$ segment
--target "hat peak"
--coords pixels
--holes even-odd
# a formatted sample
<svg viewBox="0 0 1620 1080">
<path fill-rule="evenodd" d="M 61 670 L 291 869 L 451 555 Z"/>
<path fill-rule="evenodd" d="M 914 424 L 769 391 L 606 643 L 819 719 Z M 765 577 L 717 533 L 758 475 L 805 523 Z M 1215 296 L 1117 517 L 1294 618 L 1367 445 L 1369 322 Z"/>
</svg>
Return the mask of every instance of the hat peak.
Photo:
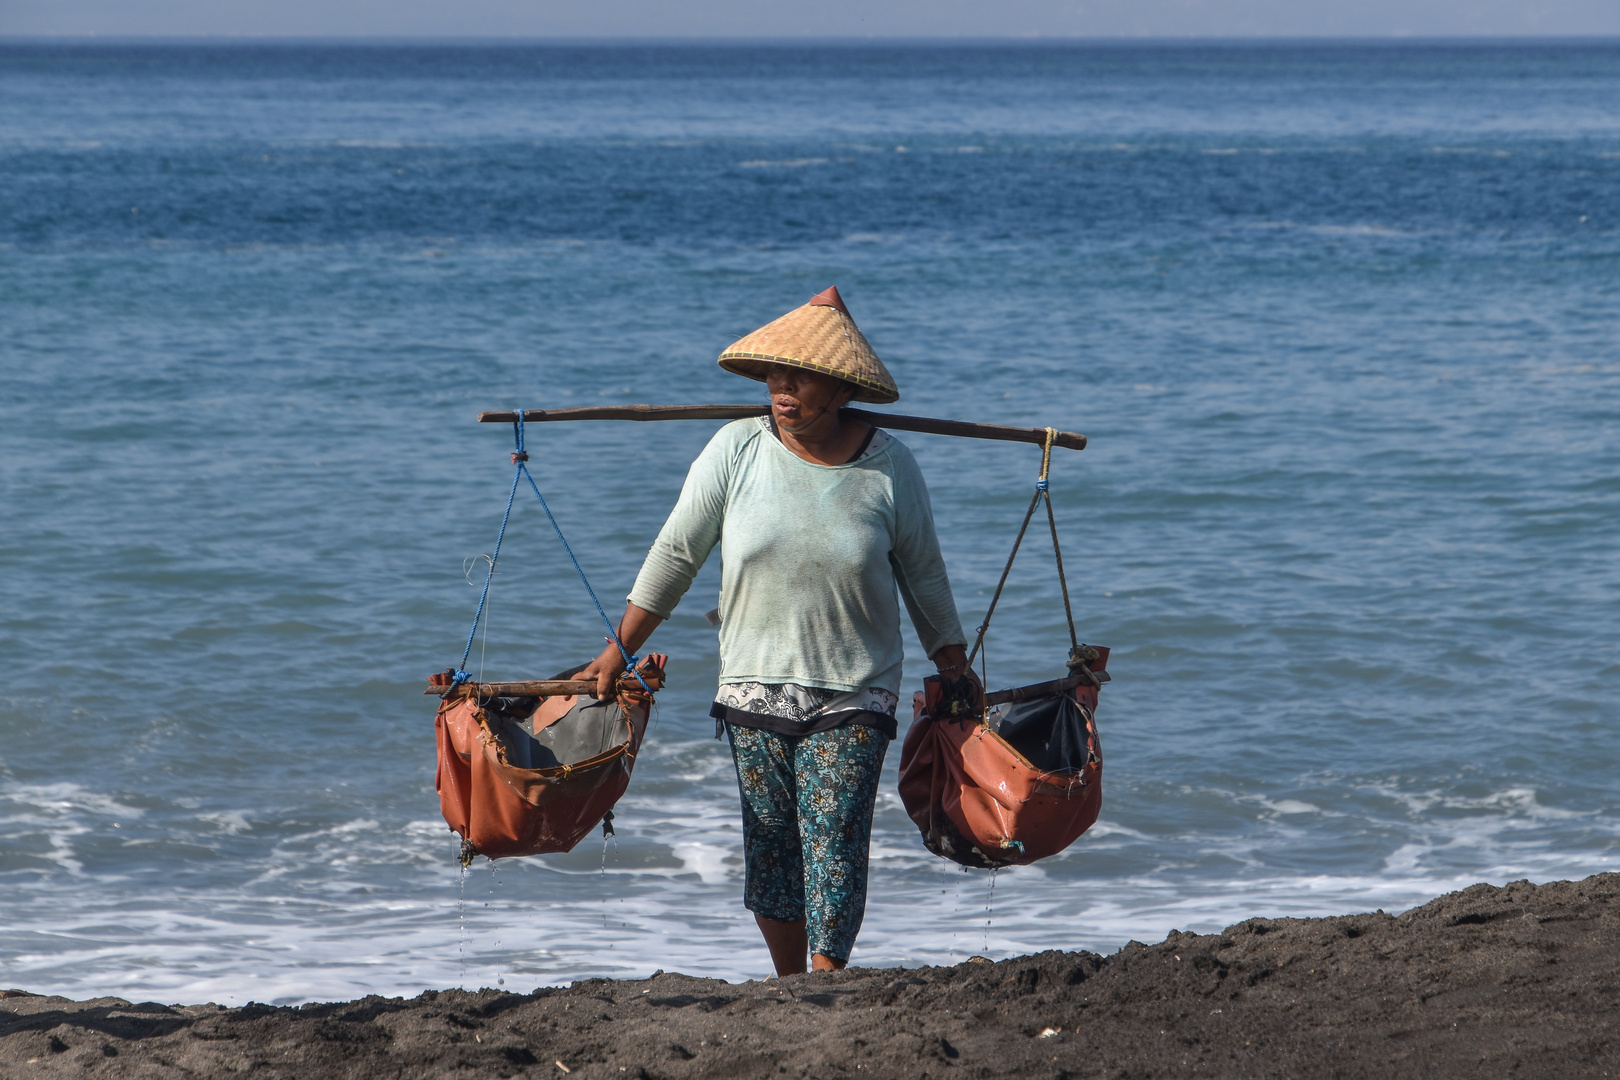
<svg viewBox="0 0 1620 1080">
<path fill-rule="evenodd" d="M 822 306 L 835 308 L 846 316 L 850 314 L 835 285 L 829 287 L 808 301 L 808 306 Z"/>
</svg>

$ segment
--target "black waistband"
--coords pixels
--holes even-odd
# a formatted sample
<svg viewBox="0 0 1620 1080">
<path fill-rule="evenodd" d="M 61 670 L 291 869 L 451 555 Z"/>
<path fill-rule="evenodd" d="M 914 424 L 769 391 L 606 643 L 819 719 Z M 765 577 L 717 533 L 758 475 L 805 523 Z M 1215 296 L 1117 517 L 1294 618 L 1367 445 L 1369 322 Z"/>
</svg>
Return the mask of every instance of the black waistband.
<svg viewBox="0 0 1620 1080">
<path fill-rule="evenodd" d="M 897 738 L 897 723 L 894 716 L 869 710 L 846 710 L 820 715 L 808 720 L 801 720 L 743 711 L 715 701 L 711 707 L 710 714 L 716 721 L 716 740 L 721 737 L 724 724 L 769 731 L 790 736 L 804 736 L 851 725 L 867 726 L 880 731 L 892 742 Z"/>
</svg>

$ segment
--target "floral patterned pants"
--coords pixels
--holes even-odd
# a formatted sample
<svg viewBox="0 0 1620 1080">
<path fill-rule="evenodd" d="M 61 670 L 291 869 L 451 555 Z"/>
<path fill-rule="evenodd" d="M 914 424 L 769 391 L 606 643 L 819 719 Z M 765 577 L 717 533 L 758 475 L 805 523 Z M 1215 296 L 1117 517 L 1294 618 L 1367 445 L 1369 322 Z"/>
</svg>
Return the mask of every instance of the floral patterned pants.
<svg viewBox="0 0 1620 1080">
<path fill-rule="evenodd" d="M 879 730 L 855 724 L 801 737 L 727 724 L 741 791 L 746 870 L 745 907 L 771 920 L 794 921 L 804 917 L 810 950 L 841 962 L 847 961 L 863 919 L 867 891 L 868 859 L 875 798 L 889 739 Z"/>
</svg>

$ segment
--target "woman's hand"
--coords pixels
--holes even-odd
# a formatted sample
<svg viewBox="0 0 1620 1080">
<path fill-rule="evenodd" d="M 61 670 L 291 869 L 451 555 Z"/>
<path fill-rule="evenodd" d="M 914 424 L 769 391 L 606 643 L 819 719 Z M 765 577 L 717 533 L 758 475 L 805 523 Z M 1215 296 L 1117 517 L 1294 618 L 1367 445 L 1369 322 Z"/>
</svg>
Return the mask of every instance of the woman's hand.
<svg viewBox="0 0 1620 1080">
<path fill-rule="evenodd" d="M 596 680 L 596 699 L 607 700 L 616 697 L 618 678 L 626 669 L 625 658 L 618 645 L 610 640 L 599 655 L 575 677 L 582 680 Z M 626 650 L 633 653 L 640 648 L 664 619 L 627 602 L 626 611 L 619 624 L 618 635 Z"/>
<path fill-rule="evenodd" d="M 940 649 L 933 658 L 941 680 L 942 704 L 947 716 L 958 720 L 981 716 L 984 706 L 983 689 L 976 674 L 968 667 L 965 646 L 951 645 Z"/>
<path fill-rule="evenodd" d="M 574 678 L 581 680 L 594 680 L 596 684 L 595 697 L 600 700 L 607 700 L 615 697 L 618 678 L 626 669 L 624 659 L 616 644 L 609 643 L 602 653 Z"/>
<path fill-rule="evenodd" d="M 938 650 L 932 658 L 940 675 L 948 681 L 953 681 L 963 676 L 967 671 L 967 658 L 965 645 L 947 645 Z"/>
</svg>

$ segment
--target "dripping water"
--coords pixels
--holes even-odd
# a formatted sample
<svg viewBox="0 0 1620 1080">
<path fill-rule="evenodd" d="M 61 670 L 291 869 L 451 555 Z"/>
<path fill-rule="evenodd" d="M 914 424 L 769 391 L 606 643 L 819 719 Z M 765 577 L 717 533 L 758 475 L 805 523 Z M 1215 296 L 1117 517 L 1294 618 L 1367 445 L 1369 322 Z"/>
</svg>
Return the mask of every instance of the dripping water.
<svg viewBox="0 0 1620 1080">
<path fill-rule="evenodd" d="M 610 930 L 609 913 L 609 901 L 610 891 L 607 881 L 608 844 L 611 838 L 613 850 L 614 859 L 617 863 L 618 853 L 617 835 L 612 823 L 614 816 L 611 810 L 604 815 L 602 822 L 603 842 L 602 847 L 601 886 L 603 926 L 605 934 Z M 611 950 L 614 946 L 610 937 L 608 946 Z M 622 896 L 619 901 L 623 903 Z"/>
<path fill-rule="evenodd" d="M 490 922 L 497 927 L 494 941 L 496 962 L 497 986 L 504 986 L 505 980 L 499 968 L 501 957 L 499 931 L 500 920 L 498 916 Z M 491 877 L 490 881 L 489 892 L 491 899 L 485 902 L 485 907 L 489 908 L 496 895 L 497 888 L 500 883 L 498 872 L 498 863 L 492 858 L 490 864 Z"/>
<path fill-rule="evenodd" d="M 985 908 L 984 952 L 987 956 L 989 952 L 989 939 L 992 920 L 992 909 L 994 894 L 999 868 L 992 867 L 990 871 L 989 882 Z"/>
<path fill-rule="evenodd" d="M 961 887 L 964 876 L 970 872 L 966 866 L 959 866 L 952 898 L 952 916 L 951 920 L 952 932 L 952 952 L 954 956 L 960 952 L 957 946 L 960 936 L 962 905 Z"/>
<path fill-rule="evenodd" d="M 466 884 L 470 866 L 476 856 L 476 851 L 466 839 L 462 837 L 457 858 L 460 874 L 458 904 L 459 934 L 458 943 L 459 975 L 459 985 L 465 989 L 466 971 L 467 922 L 466 917 Z"/>
<path fill-rule="evenodd" d="M 617 862 L 617 839 L 615 833 L 604 831 L 602 842 L 601 883 L 602 887 L 601 896 L 603 927 L 605 932 L 610 929 L 609 920 L 609 896 L 610 890 L 607 883 L 607 870 L 609 841 L 613 844 L 614 861 Z M 607 947 L 613 948 L 611 939 Z"/>
<path fill-rule="evenodd" d="M 466 923 L 466 883 L 468 872 L 468 862 L 462 861 L 459 868 L 459 886 L 458 909 L 459 926 L 458 943 L 458 985 L 465 989 L 466 975 L 466 944 L 467 940 Z"/>
</svg>

